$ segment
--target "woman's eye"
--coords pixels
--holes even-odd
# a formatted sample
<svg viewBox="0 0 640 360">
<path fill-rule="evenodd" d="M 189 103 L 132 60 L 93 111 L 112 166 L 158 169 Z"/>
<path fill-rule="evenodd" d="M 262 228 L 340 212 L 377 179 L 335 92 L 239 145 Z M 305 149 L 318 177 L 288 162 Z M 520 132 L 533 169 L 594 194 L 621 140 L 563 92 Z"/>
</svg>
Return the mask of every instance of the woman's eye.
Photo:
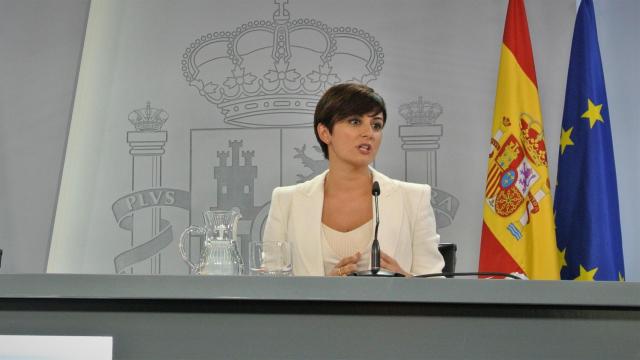
<svg viewBox="0 0 640 360">
<path fill-rule="evenodd" d="M 372 126 L 374 130 L 379 131 L 381 131 L 383 128 L 383 124 L 381 123 L 374 123 Z"/>
<path fill-rule="evenodd" d="M 349 124 L 354 125 L 358 125 L 360 124 L 360 120 L 356 118 L 353 118 L 349 120 Z"/>
</svg>

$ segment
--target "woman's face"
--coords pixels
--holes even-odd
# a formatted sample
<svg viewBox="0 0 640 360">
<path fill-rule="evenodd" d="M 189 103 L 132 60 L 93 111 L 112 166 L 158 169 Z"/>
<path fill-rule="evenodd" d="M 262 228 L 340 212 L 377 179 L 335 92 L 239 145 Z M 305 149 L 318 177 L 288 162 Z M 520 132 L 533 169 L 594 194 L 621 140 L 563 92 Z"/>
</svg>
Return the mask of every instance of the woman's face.
<svg viewBox="0 0 640 360">
<path fill-rule="evenodd" d="M 374 160 L 382 140 L 382 130 L 384 126 L 384 121 L 382 113 L 377 114 L 353 115 L 336 121 L 333 127 L 331 134 L 326 127 L 320 124 L 318 130 L 321 138 L 328 146 L 329 162 L 343 162 L 356 167 L 367 166 Z"/>
</svg>

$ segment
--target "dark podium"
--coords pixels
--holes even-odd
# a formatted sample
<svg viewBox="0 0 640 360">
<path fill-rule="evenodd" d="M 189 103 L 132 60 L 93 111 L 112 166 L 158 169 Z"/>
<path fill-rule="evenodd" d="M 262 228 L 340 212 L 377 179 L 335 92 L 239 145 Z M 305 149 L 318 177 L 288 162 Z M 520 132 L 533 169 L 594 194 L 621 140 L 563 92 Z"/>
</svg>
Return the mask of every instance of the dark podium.
<svg viewBox="0 0 640 360">
<path fill-rule="evenodd" d="M 221 359 L 232 358 L 293 359 L 363 358 L 374 359 L 418 358 L 451 359 L 539 359 L 545 358 L 614 359 L 637 359 L 640 355 L 640 283 L 599 283 L 498 280 L 377 278 L 342 277 L 338 278 L 301 278 L 92 275 L 38 275 L 0 275 L 0 334 L 37 335 L 87 335 L 114 336 L 114 359 Z"/>
</svg>

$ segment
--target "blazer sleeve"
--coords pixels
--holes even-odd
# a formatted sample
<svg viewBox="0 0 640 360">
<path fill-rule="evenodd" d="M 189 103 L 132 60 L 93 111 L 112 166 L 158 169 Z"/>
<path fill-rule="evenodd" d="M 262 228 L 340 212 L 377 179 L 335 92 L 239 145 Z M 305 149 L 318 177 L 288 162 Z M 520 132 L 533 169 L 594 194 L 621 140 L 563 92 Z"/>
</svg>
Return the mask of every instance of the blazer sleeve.
<svg viewBox="0 0 640 360">
<path fill-rule="evenodd" d="M 417 275 L 418 274 L 437 273 L 441 272 L 444 266 L 444 260 L 438 249 L 440 238 L 436 231 L 435 215 L 430 202 L 431 198 L 431 188 L 427 185 L 423 186 L 415 214 L 412 241 L 412 264 L 410 272 Z"/>
<path fill-rule="evenodd" d="M 286 234 L 288 215 L 283 209 L 284 203 L 286 199 L 283 188 L 277 188 L 273 190 L 272 195 L 271 203 L 267 220 L 265 225 L 263 237 L 262 236 L 263 241 L 287 241 Z"/>
</svg>

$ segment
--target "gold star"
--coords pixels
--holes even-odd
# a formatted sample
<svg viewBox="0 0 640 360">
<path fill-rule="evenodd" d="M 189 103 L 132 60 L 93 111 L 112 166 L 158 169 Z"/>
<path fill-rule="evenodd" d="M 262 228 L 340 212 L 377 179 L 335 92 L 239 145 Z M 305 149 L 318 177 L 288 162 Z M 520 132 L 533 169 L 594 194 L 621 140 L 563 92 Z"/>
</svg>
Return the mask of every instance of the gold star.
<svg viewBox="0 0 640 360">
<path fill-rule="evenodd" d="M 564 153 L 566 146 L 573 145 L 575 145 L 573 141 L 571 139 L 571 135 L 573 130 L 573 126 L 566 131 L 563 129 L 561 129 L 561 140 L 560 138 L 561 154 L 563 154 Z"/>
<path fill-rule="evenodd" d="M 624 282 L 625 280 L 621 273 L 619 271 L 619 280 L 620 282 Z"/>
<path fill-rule="evenodd" d="M 580 275 L 573 280 L 582 281 L 594 281 L 594 278 L 598 268 L 594 268 L 590 270 L 587 271 L 581 264 L 580 267 Z"/>
<path fill-rule="evenodd" d="M 581 115 L 581 118 L 585 118 L 589 119 L 591 129 L 594 126 L 596 121 L 600 121 L 604 123 L 604 121 L 602 117 L 600 111 L 601 113 L 602 104 L 596 105 L 590 100 L 592 99 L 588 99 L 588 110 Z"/>
<path fill-rule="evenodd" d="M 568 265 L 567 264 L 565 256 L 566 252 L 566 248 L 562 250 L 557 252 L 558 261 L 560 265 L 560 269 L 561 268 Z"/>
</svg>

